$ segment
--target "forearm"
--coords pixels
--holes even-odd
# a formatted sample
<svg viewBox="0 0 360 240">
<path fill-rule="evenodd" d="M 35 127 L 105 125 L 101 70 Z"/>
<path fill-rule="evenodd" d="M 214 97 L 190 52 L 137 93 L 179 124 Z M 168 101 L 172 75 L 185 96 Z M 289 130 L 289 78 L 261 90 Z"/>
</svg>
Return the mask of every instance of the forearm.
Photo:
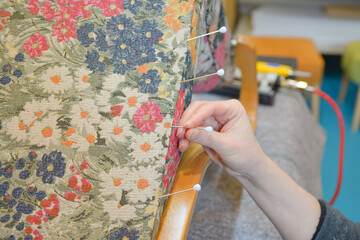
<svg viewBox="0 0 360 240">
<path fill-rule="evenodd" d="M 273 223 L 284 239 L 311 239 L 316 229 L 321 212 L 319 203 L 316 198 L 302 188 L 296 183 L 269 158 L 264 153 L 263 157 L 256 166 L 245 175 L 236 176 L 257 204 Z"/>
</svg>

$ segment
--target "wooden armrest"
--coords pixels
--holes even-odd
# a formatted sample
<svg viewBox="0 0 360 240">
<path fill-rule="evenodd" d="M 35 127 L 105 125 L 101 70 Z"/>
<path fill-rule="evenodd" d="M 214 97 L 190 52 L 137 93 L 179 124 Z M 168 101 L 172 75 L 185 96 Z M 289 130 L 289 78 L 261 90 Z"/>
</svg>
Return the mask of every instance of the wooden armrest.
<svg viewBox="0 0 360 240">
<path fill-rule="evenodd" d="M 186 239 L 187 230 L 190 224 L 192 213 L 195 205 L 198 192 L 194 191 L 189 191 L 184 193 L 173 195 L 169 197 L 164 211 L 162 216 L 156 240 L 169 240 Z M 171 192 L 175 192 L 191 188 L 196 184 L 201 182 L 205 172 L 210 163 L 210 159 L 203 149 L 201 145 L 193 143 L 191 143 L 189 148 L 182 157 L 181 162 L 172 187 Z"/>
</svg>

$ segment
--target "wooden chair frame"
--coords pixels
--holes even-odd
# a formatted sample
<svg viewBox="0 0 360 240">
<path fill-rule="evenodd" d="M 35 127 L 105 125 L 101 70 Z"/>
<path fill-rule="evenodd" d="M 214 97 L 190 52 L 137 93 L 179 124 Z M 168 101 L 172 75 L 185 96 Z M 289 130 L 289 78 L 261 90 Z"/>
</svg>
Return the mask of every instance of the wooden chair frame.
<svg viewBox="0 0 360 240">
<path fill-rule="evenodd" d="M 186 239 L 187 231 L 190 224 L 197 197 L 197 192 L 193 191 L 189 191 L 184 193 L 173 195 L 169 197 L 161 219 L 157 237 L 158 240 L 175 240 Z M 236 55 L 235 60 L 236 64 L 242 71 L 242 86 L 240 92 L 240 100 L 246 111 L 253 129 L 255 130 L 257 113 L 258 97 L 256 75 L 256 55 L 254 45 L 248 37 L 239 36 L 236 48 Z M 210 159 L 199 144 L 191 143 L 189 148 L 182 157 L 181 162 L 172 187 L 171 192 L 175 192 L 190 188 L 196 184 L 201 182 L 207 168 L 211 162 Z"/>
</svg>

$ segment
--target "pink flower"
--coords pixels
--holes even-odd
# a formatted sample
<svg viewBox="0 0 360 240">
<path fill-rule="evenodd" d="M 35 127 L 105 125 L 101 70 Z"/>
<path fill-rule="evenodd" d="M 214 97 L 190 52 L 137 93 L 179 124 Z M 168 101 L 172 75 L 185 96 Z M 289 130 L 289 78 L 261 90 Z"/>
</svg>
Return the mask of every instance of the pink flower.
<svg viewBox="0 0 360 240">
<path fill-rule="evenodd" d="M 66 25 L 67 26 L 72 26 L 79 21 L 77 20 L 78 15 L 74 7 L 66 6 L 61 6 L 60 10 L 59 11 L 55 13 L 55 18 L 58 24 L 62 23 Z"/>
<path fill-rule="evenodd" d="M 28 4 L 27 9 L 29 10 L 30 14 L 35 15 L 39 13 L 39 0 L 30 0 Z"/>
<path fill-rule="evenodd" d="M 168 176 L 166 175 L 165 175 L 162 180 L 163 183 L 165 188 L 165 190 L 166 192 L 169 188 L 170 181 Z"/>
<path fill-rule="evenodd" d="M 92 185 L 84 178 L 81 179 L 82 185 L 82 186 L 81 188 L 82 192 L 87 193 L 92 189 Z"/>
<path fill-rule="evenodd" d="M 28 55 L 32 58 L 35 56 L 40 57 L 42 56 L 42 52 L 48 50 L 49 48 L 49 44 L 48 46 L 46 38 L 39 33 L 37 33 L 29 38 L 23 45 L 24 49 Z"/>
<path fill-rule="evenodd" d="M 141 105 L 141 107 L 137 109 L 135 114 L 133 116 L 134 123 L 136 128 L 140 129 L 142 133 L 154 131 L 156 128 L 156 123 L 161 123 L 163 119 L 163 116 L 159 107 L 157 104 L 153 104 L 151 100 L 149 100 L 149 101 Z"/>
<path fill-rule="evenodd" d="M 69 178 L 68 182 L 68 186 L 72 188 L 75 188 L 77 186 L 78 182 L 78 180 L 76 176 L 71 176 L 73 177 Z"/>
<path fill-rule="evenodd" d="M 81 164 L 80 167 L 82 170 L 87 169 L 88 169 L 88 163 L 85 159 Z"/>
<path fill-rule="evenodd" d="M 173 126 L 177 126 L 178 123 L 183 113 L 185 101 L 185 94 L 183 90 L 184 89 L 180 89 L 177 101 L 175 114 L 174 115 L 173 122 Z M 173 129 L 170 136 L 169 145 L 168 149 L 167 158 L 174 156 L 178 150 L 178 139 L 177 136 L 176 138 L 177 128 L 173 128 Z"/>
<path fill-rule="evenodd" d="M 75 1 L 73 2 L 74 8 L 78 16 L 80 16 L 82 15 L 84 19 L 85 19 L 90 17 L 92 13 L 91 4 L 92 3 L 91 0 L 82 0 L 78 1 Z"/>
<path fill-rule="evenodd" d="M 119 0 L 103 0 L 99 1 L 96 1 L 94 5 L 100 8 L 103 13 L 104 16 L 106 17 L 110 17 L 116 15 L 120 15 L 124 10 L 123 5 L 123 1 Z"/>
<path fill-rule="evenodd" d="M 45 19 L 45 20 L 49 21 L 53 19 L 55 16 L 55 9 L 52 9 L 51 7 L 51 3 L 49 1 L 45 0 L 43 6 L 41 8 L 41 12 L 43 15 Z"/>
<path fill-rule="evenodd" d="M 64 41 L 69 42 L 70 38 L 76 38 L 76 28 L 73 26 L 68 26 L 61 24 L 56 24 L 52 26 L 53 31 L 52 36 L 57 36 L 57 41 L 60 42 Z"/>
</svg>

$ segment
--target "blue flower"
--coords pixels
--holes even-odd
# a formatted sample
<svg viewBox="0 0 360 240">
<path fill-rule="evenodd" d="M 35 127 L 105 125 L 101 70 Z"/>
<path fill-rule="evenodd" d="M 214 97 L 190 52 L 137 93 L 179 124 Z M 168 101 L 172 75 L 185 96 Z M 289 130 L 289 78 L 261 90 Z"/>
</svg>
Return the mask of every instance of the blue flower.
<svg viewBox="0 0 360 240">
<path fill-rule="evenodd" d="M 13 75 L 17 77 L 21 77 L 22 75 L 22 71 L 18 69 L 16 69 L 13 73 Z"/>
<path fill-rule="evenodd" d="M 2 69 L 3 72 L 10 72 L 12 70 L 12 66 L 9 64 L 7 64 L 3 66 Z"/>
<path fill-rule="evenodd" d="M 6 195 L 5 197 L 4 195 L 3 202 L 8 204 L 8 208 L 13 208 L 17 203 L 17 201 L 9 195 Z"/>
<path fill-rule="evenodd" d="M 27 191 L 27 194 L 31 197 L 36 196 L 37 192 L 37 188 L 35 187 L 29 187 Z"/>
<path fill-rule="evenodd" d="M 22 213 L 16 212 L 18 213 L 16 213 L 12 216 L 15 221 L 19 221 L 21 219 Z"/>
<path fill-rule="evenodd" d="M 6 193 L 9 188 L 10 185 L 9 182 L 5 182 L 1 184 L 0 185 L 0 197 L 5 196 Z"/>
<path fill-rule="evenodd" d="M 4 85 L 6 85 L 11 82 L 11 78 L 7 76 L 2 76 L 1 80 L 0 78 L 0 83 Z"/>
<path fill-rule="evenodd" d="M 48 155 L 47 154 L 43 154 L 42 161 L 37 163 L 38 168 L 36 172 L 36 176 L 40 177 L 41 175 L 43 183 L 48 183 L 52 184 L 55 183 L 55 177 L 60 177 L 58 178 L 64 177 L 66 164 L 65 163 L 65 158 L 63 157 L 61 152 L 53 151 Z"/>
<path fill-rule="evenodd" d="M 21 159 L 18 159 L 16 163 L 15 168 L 21 170 L 19 169 L 23 169 L 25 166 L 25 164 L 26 160 L 23 158 L 19 158 Z"/>
<path fill-rule="evenodd" d="M 124 15 L 119 15 L 117 16 L 113 16 L 108 22 L 106 27 L 108 34 L 110 37 L 114 37 L 119 40 L 132 39 L 134 39 L 135 34 L 134 29 L 135 24 L 133 20 L 130 18 L 128 18 Z"/>
<path fill-rule="evenodd" d="M 19 173 L 19 178 L 22 179 L 26 179 L 30 176 L 31 172 L 27 170 L 24 170 Z"/>
<path fill-rule="evenodd" d="M 135 240 L 139 239 L 138 232 L 137 230 L 133 230 L 129 231 L 129 230 L 123 227 L 119 228 L 117 228 L 111 231 L 111 232 L 108 238 L 110 240 L 115 240 L 124 239 L 125 237 L 130 240 Z"/>
<path fill-rule="evenodd" d="M 13 235 L 12 235 L 6 240 L 16 240 L 15 236 Z"/>
<path fill-rule="evenodd" d="M 30 204 L 26 204 L 22 202 L 18 202 L 20 203 L 16 206 L 16 209 L 19 213 L 30 214 L 34 211 L 34 207 Z"/>
<path fill-rule="evenodd" d="M 141 87 L 140 92 L 145 93 L 149 93 L 153 94 L 158 92 L 158 87 L 161 80 L 160 76 L 158 75 L 158 71 L 156 70 L 149 70 L 148 73 L 144 74 L 142 74 L 141 79 L 138 83 Z"/>
<path fill-rule="evenodd" d="M 100 57 L 99 53 L 95 50 L 94 50 L 91 52 L 87 51 L 85 63 L 89 64 L 88 65 L 87 67 L 94 72 L 101 72 L 105 71 L 105 65 L 103 62 L 99 61 Z"/>
<path fill-rule="evenodd" d="M 157 12 L 161 12 L 162 8 L 162 6 L 164 3 L 164 1 L 162 0 L 149 0 L 147 1 L 146 10 L 153 10 Z"/>
<path fill-rule="evenodd" d="M 95 41 L 95 46 L 99 49 L 97 50 L 102 51 L 106 52 L 109 48 L 108 42 L 106 40 L 106 33 L 102 30 L 100 29 L 95 32 L 96 36 Z"/>
<path fill-rule="evenodd" d="M 0 169 L 0 176 L 3 175 L 7 178 L 11 178 L 12 177 L 13 167 L 12 165 L 9 165 L 5 167 Z"/>
<path fill-rule="evenodd" d="M 10 215 L 8 214 L 0 218 L 0 222 L 5 223 L 9 221 L 10 219 Z"/>
<path fill-rule="evenodd" d="M 20 53 L 18 53 L 15 57 L 15 61 L 20 62 L 22 62 L 24 59 L 24 54 Z"/>
<path fill-rule="evenodd" d="M 163 35 L 163 34 L 160 30 L 156 28 L 156 22 L 154 21 L 150 22 L 148 19 L 144 20 L 141 27 L 138 31 L 139 31 L 140 45 L 149 45 L 158 44 L 159 42 L 159 37 L 160 39 Z M 155 0 L 157 1 L 159 0 Z"/>
<path fill-rule="evenodd" d="M 12 193 L 12 195 L 14 198 L 18 198 L 22 195 L 23 191 L 24 190 L 20 187 L 18 187 L 14 189 Z"/>
<path fill-rule="evenodd" d="M 33 239 L 32 235 L 26 235 L 24 239 L 25 240 L 33 240 Z"/>
<path fill-rule="evenodd" d="M 143 5 L 143 2 L 139 0 L 124 0 L 123 3 L 124 1 L 123 5 L 124 9 L 128 9 L 131 13 L 136 14 L 138 13 L 138 9 Z"/>
<path fill-rule="evenodd" d="M 33 160 L 37 158 L 37 156 L 36 152 L 32 151 L 33 152 L 29 152 L 28 157 L 31 159 L 29 160 Z"/>
<path fill-rule="evenodd" d="M 150 47 L 141 46 L 138 50 L 138 56 L 140 56 L 139 65 L 143 65 L 143 64 L 152 62 L 156 62 L 157 60 L 155 53 L 155 49 Z"/>
<path fill-rule="evenodd" d="M 114 73 L 123 74 L 130 70 L 134 70 L 137 65 L 138 61 L 137 56 L 138 58 L 138 54 L 136 54 L 136 50 L 128 46 L 125 47 L 125 48 L 120 45 L 117 44 L 111 48 L 111 51 L 113 55 L 112 61 L 113 59 Z"/>
<path fill-rule="evenodd" d="M 19 223 L 16 227 L 16 228 L 18 231 L 22 231 L 23 230 L 25 225 L 24 222 Z"/>
<path fill-rule="evenodd" d="M 86 47 L 89 47 L 94 41 L 95 40 L 94 25 L 93 23 L 85 23 L 85 24 L 77 29 L 77 38 L 81 43 L 83 45 Z"/>
<path fill-rule="evenodd" d="M 36 193 L 36 199 L 39 201 L 43 200 L 47 195 L 46 194 L 44 191 L 40 191 Z"/>
</svg>

